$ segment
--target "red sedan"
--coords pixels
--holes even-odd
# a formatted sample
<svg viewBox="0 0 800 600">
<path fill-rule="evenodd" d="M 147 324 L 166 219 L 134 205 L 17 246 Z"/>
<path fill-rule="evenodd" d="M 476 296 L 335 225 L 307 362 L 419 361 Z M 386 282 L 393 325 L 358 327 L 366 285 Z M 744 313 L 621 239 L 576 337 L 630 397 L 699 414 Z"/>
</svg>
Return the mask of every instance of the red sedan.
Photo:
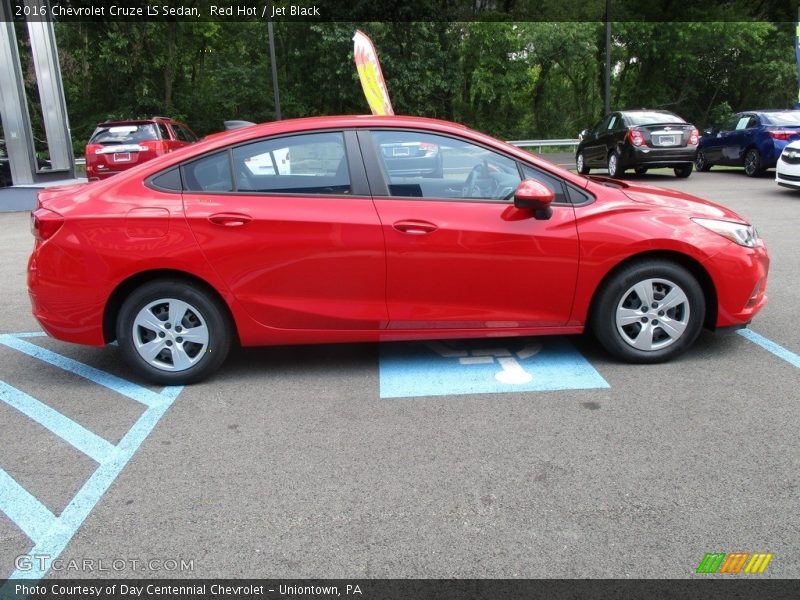
<svg viewBox="0 0 800 600">
<path fill-rule="evenodd" d="M 688 349 L 703 328 L 744 327 L 763 306 L 769 261 L 765 246 L 750 223 L 724 207 L 681 193 L 612 179 L 581 177 L 521 150 L 456 124 L 422 118 L 343 116 L 280 121 L 221 134 L 143 164 L 102 182 L 42 191 L 31 221 L 36 244 L 29 262 L 28 280 L 34 315 L 53 338 L 100 346 L 116 340 L 133 370 L 156 383 L 175 384 L 197 381 L 220 367 L 233 343 L 249 346 L 282 344 L 576 334 L 590 327 L 604 347 L 621 360 L 643 363 L 667 360 Z"/>
</svg>

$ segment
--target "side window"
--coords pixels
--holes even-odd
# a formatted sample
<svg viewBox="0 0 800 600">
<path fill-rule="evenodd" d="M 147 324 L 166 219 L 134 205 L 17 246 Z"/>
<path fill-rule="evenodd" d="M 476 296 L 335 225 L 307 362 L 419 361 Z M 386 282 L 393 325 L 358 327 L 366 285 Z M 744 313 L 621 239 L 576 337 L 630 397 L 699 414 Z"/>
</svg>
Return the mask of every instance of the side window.
<svg viewBox="0 0 800 600">
<path fill-rule="evenodd" d="M 230 167 L 230 160 L 228 151 L 223 151 L 199 159 L 189 163 L 184 164 L 182 168 L 183 172 L 184 189 L 189 191 L 216 192 L 232 192 L 233 188 Z"/>
<path fill-rule="evenodd" d="M 612 115 L 610 120 L 607 126 L 607 129 L 610 130 L 614 129 L 617 124 L 618 119 L 616 115 Z"/>
<path fill-rule="evenodd" d="M 178 140 L 186 142 L 192 142 L 196 141 L 196 136 L 194 136 L 190 130 L 184 126 L 176 123 L 173 123 L 172 127 L 176 137 Z"/>
<path fill-rule="evenodd" d="M 558 203 L 566 203 L 570 201 L 566 194 L 562 181 L 558 178 L 528 165 L 523 164 L 522 169 L 525 179 L 533 179 L 541 183 L 554 192 L 554 198 L 553 202 Z"/>
<path fill-rule="evenodd" d="M 342 132 L 326 132 L 268 139 L 233 148 L 233 161 L 237 187 L 237 191 L 275 193 L 320 194 L 351 194 L 351 183 Z"/>
<path fill-rule="evenodd" d="M 372 134 L 374 148 L 391 196 L 430 198 L 464 198 L 494 200 L 506 200 L 511 198 L 515 189 L 521 180 L 516 162 L 507 157 L 462 139 L 414 131 L 388 131 L 374 130 Z"/>
<path fill-rule="evenodd" d="M 171 138 L 168 130 L 165 124 L 157 121 L 157 126 L 159 131 L 160 139 L 165 140 L 170 140 Z"/>
<path fill-rule="evenodd" d="M 757 116 L 753 115 L 754 116 L 751 116 L 748 122 L 747 127 L 748 129 L 758 127 L 759 125 L 759 120 Z"/>
<path fill-rule="evenodd" d="M 747 128 L 750 117 L 749 115 L 745 115 L 740 117 L 736 124 L 735 129 L 738 130 L 742 130 L 746 128 Z"/>
</svg>

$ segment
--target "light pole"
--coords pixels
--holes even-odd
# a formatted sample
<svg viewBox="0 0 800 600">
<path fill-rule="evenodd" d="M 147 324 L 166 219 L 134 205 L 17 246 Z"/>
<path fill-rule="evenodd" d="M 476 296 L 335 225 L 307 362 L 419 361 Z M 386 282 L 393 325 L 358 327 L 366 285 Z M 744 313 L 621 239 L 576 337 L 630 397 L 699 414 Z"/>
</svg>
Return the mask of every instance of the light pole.
<svg viewBox="0 0 800 600">
<path fill-rule="evenodd" d="M 274 42 L 273 23 L 271 19 L 268 22 L 268 33 L 270 54 L 273 89 L 275 109 L 275 116 L 276 120 L 281 120 L 281 113 L 277 72 Z"/>
</svg>

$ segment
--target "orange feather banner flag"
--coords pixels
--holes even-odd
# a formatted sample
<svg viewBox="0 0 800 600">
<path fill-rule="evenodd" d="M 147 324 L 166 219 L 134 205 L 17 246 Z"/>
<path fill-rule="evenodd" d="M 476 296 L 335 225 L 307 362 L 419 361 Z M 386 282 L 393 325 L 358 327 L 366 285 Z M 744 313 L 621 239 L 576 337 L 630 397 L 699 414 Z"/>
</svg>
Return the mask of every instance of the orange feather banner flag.
<svg viewBox="0 0 800 600">
<path fill-rule="evenodd" d="M 357 30 L 354 36 L 354 54 L 356 66 L 365 95 L 373 115 L 393 115 L 394 113 L 375 48 L 370 38 L 363 31 Z"/>
</svg>

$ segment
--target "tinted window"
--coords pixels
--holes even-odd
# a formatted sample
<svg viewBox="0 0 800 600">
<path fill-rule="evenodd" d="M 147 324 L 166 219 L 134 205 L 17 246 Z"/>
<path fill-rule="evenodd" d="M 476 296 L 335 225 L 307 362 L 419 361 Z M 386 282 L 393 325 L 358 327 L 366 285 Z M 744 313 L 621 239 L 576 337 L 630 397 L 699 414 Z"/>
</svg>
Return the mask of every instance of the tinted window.
<svg viewBox="0 0 800 600">
<path fill-rule="evenodd" d="M 184 189 L 191 191 L 218 192 L 228 192 L 233 191 L 229 155 L 228 151 L 223 151 L 183 165 L 183 173 Z"/>
<path fill-rule="evenodd" d="M 157 129 L 153 123 L 148 124 L 139 124 L 99 126 L 94 132 L 89 141 L 90 144 L 120 144 L 133 143 L 142 141 L 159 140 Z"/>
<path fill-rule="evenodd" d="M 391 196 L 434 198 L 466 198 L 502 200 L 511 198 L 521 179 L 516 161 L 480 146 L 460 139 L 414 131 L 373 131 L 372 136 L 375 149 Z"/>
<path fill-rule="evenodd" d="M 169 132 L 165 124 L 158 121 L 157 126 L 162 140 L 170 140 L 171 138 L 169 134 Z"/>
<path fill-rule="evenodd" d="M 233 160 L 238 191 L 277 193 L 329 194 L 349 194 L 351 190 L 349 171 L 345 153 L 343 134 L 338 132 L 299 135 L 269 139 L 233 148 Z"/>
<path fill-rule="evenodd" d="M 196 141 L 196 136 L 186 127 L 180 124 L 174 123 L 173 122 L 172 126 L 177 140 L 187 142 L 192 142 Z"/>
<path fill-rule="evenodd" d="M 684 119 L 672 113 L 666 112 L 636 112 L 626 113 L 626 117 L 631 126 L 643 125 L 647 125 L 667 123 L 685 123 Z"/>
</svg>

